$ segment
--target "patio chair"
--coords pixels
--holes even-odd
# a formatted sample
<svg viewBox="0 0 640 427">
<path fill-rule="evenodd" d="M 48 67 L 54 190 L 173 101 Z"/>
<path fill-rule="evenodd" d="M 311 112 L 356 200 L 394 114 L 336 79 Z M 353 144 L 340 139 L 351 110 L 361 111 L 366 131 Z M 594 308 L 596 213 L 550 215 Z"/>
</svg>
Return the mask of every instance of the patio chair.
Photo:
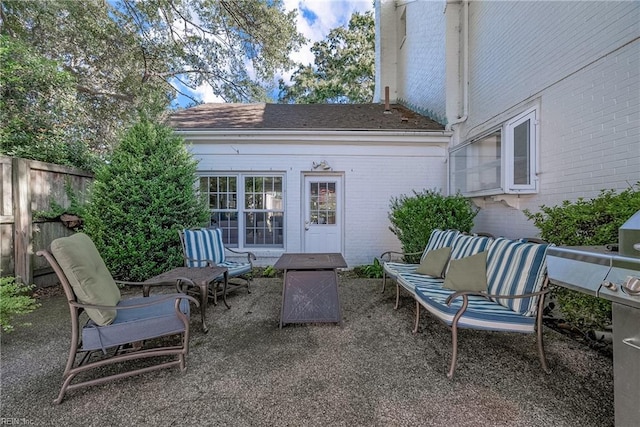
<svg viewBox="0 0 640 427">
<path fill-rule="evenodd" d="M 181 371 L 186 370 L 185 357 L 188 353 L 190 301 L 199 304 L 197 300 L 180 292 L 176 293 L 121 299 L 119 284 L 150 286 L 146 283 L 114 281 L 92 240 L 82 232 L 71 236 L 57 239 L 50 244 L 50 251 L 44 250 L 38 251 L 37 255 L 45 257 L 55 272 L 64 290 L 71 315 L 71 343 L 61 389 L 55 403 L 60 404 L 67 391 L 164 368 L 179 366 Z M 121 364 L 118 373 L 110 373 L 112 369 L 104 369 L 105 376 L 89 379 L 71 384 L 77 375 L 94 369 L 99 370 L 113 364 Z M 155 365 L 130 363 L 128 371 L 125 362 L 151 358 Z"/>
<path fill-rule="evenodd" d="M 252 261 L 257 259 L 253 253 L 234 250 L 226 247 L 223 242 L 221 229 L 193 228 L 195 229 L 186 229 L 179 232 L 180 239 L 183 250 L 184 262 L 186 267 L 203 267 L 212 265 L 228 268 L 228 278 L 227 291 L 245 286 L 250 294 L 251 275 L 253 266 Z M 218 294 L 226 291 L 218 289 L 225 279 L 221 273 L 214 281 L 215 285 L 214 289 L 209 290 L 216 306 Z M 248 258 L 246 262 L 232 261 L 227 258 L 227 252 L 234 254 L 244 255 Z M 226 297 L 226 292 L 223 296 L 226 306 Z"/>
</svg>

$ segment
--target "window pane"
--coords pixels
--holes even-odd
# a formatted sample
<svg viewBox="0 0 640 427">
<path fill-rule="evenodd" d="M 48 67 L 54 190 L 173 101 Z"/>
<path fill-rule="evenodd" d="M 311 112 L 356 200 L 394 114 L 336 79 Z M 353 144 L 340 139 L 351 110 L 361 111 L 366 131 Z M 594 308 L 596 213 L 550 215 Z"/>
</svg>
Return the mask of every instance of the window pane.
<svg viewBox="0 0 640 427">
<path fill-rule="evenodd" d="M 530 120 L 526 120 L 518 125 L 513 129 L 513 150 L 514 154 L 513 163 L 513 168 L 514 184 L 519 185 L 526 185 L 530 184 L 530 179 L 531 175 L 530 170 Z"/>
<path fill-rule="evenodd" d="M 451 181 L 453 190 L 466 194 L 501 188 L 501 131 L 498 130 L 466 146 L 451 153 Z"/>
<path fill-rule="evenodd" d="M 283 223 L 284 217 L 283 206 L 282 177 L 270 176 L 244 176 L 244 242 L 245 246 L 270 246 L 283 247 Z"/>
<path fill-rule="evenodd" d="M 237 212 L 213 212 L 211 216 L 211 227 L 222 229 L 222 238 L 225 245 L 234 246 L 238 246 L 238 216 Z"/>
<path fill-rule="evenodd" d="M 226 245 L 238 247 L 238 215 L 236 203 L 237 198 L 236 189 L 236 184 L 237 178 L 228 176 L 201 177 L 200 184 L 201 188 L 208 190 L 208 195 L 209 207 L 211 211 L 211 217 L 210 226 L 222 229 L 223 235 L 223 241 Z"/>
</svg>

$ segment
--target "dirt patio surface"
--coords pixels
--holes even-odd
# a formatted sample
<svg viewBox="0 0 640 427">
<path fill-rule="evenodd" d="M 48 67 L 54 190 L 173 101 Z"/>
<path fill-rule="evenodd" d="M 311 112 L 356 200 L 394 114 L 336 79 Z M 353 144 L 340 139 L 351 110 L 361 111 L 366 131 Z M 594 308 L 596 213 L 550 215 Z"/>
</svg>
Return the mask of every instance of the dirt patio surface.
<svg viewBox="0 0 640 427">
<path fill-rule="evenodd" d="M 344 326 L 329 324 L 288 325 L 278 329 L 282 279 L 254 279 L 251 295 L 240 289 L 229 296 L 230 310 L 221 304 L 207 308 L 209 334 L 202 333 L 198 308 L 192 314 L 192 338 L 186 373 L 172 368 L 69 392 L 60 406 L 53 403 L 59 391 L 70 340 L 69 312 L 61 294 L 41 299 L 42 308 L 16 320 L 32 322 L 31 327 L 17 327 L 13 333 L 1 335 L 0 424 L 87 426 L 126 425 L 287 426 L 559 426 L 601 427 L 614 425 L 613 390 L 613 366 L 611 358 L 550 329 L 544 329 L 546 351 L 552 374 L 546 375 L 540 368 L 534 335 L 463 330 L 459 334 L 459 361 L 454 379 L 446 378 L 451 350 L 449 329 L 423 312 L 419 333 L 413 336 L 414 300 L 403 296 L 399 310 L 394 310 L 395 286 L 381 293 L 381 279 L 360 279 L 344 273 L 339 284 Z"/>
</svg>

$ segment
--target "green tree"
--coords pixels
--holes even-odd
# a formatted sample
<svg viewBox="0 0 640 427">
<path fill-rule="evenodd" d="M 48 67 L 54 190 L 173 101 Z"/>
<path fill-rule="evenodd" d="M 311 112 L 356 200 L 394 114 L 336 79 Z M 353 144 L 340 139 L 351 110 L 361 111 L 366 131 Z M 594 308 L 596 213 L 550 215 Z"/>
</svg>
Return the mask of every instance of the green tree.
<svg viewBox="0 0 640 427">
<path fill-rule="evenodd" d="M 33 159 L 48 162 L 90 169 L 98 162 L 91 154 L 87 145 L 73 130 L 72 124 L 79 109 L 74 93 L 75 80 L 71 74 L 60 70 L 59 64 L 36 53 L 20 40 L 0 35 L 0 124 L 0 154 Z"/>
<path fill-rule="evenodd" d="M 173 99 L 181 94 L 199 102 L 189 94 L 202 85 L 209 85 L 215 94 L 229 101 L 248 101 L 266 98 L 266 90 L 260 83 L 272 80 L 276 70 L 291 68 L 289 53 L 300 46 L 304 39 L 295 29 L 295 12 L 285 12 L 282 0 L 253 0 L 235 1 L 213 0 L 119 0 L 115 1 L 93 0 L 60 0 L 38 1 L 4 0 L 0 2 L 0 33 L 23 41 L 45 57 L 57 61 L 75 80 L 75 97 L 83 108 L 75 116 L 75 130 L 95 149 L 108 151 L 119 137 L 118 132 L 129 126 L 142 109 L 148 117 L 159 117 Z"/>
<path fill-rule="evenodd" d="M 169 128 L 146 119 L 142 119 L 128 131 L 113 152 L 110 162 L 97 171 L 89 203 L 86 207 L 84 231 L 92 238 L 113 275 L 118 279 L 140 281 L 182 264 L 182 258 L 178 231 L 184 228 L 202 226 L 208 223 L 209 213 L 207 206 L 199 199 L 195 185 L 197 164 L 185 147 L 184 141 Z"/>
<path fill-rule="evenodd" d="M 370 103 L 373 98 L 374 90 L 375 58 L 375 25 L 372 12 L 367 12 L 363 14 L 356 13 L 351 16 L 347 27 L 341 27 L 331 30 L 325 40 L 315 43 L 311 49 L 315 57 L 313 65 L 300 65 L 291 77 L 292 85 L 286 85 L 282 78 L 279 83 L 279 102 L 288 103 Z"/>
</svg>

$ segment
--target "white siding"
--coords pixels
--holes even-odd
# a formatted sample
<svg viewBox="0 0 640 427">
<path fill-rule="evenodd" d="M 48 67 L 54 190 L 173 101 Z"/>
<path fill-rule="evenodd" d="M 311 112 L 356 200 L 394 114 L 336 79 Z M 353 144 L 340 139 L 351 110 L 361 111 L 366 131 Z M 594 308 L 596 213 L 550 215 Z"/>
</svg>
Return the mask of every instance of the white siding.
<svg viewBox="0 0 640 427">
<path fill-rule="evenodd" d="M 427 145 L 394 145 L 390 142 L 387 146 L 303 144 L 255 144 L 232 141 L 210 141 L 203 140 L 191 144 L 191 151 L 199 162 L 198 172 L 254 171 L 259 172 L 268 171 L 285 173 L 286 230 L 284 250 L 288 252 L 302 252 L 302 225 L 301 214 L 302 172 L 311 170 L 313 161 L 326 160 L 335 172 L 344 174 L 345 213 L 344 255 L 349 267 L 372 263 L 373 259 L 386 250 L 400 250 L 399 242 L 389 230 L 388 212 L 391 198 L 428 188 L 444 188 L 446 183 L 446 148 L 445 144 Z M 273 265 L 283 250 L 252 250 L 258 257 L 257 265 Z"/>
</svg>

